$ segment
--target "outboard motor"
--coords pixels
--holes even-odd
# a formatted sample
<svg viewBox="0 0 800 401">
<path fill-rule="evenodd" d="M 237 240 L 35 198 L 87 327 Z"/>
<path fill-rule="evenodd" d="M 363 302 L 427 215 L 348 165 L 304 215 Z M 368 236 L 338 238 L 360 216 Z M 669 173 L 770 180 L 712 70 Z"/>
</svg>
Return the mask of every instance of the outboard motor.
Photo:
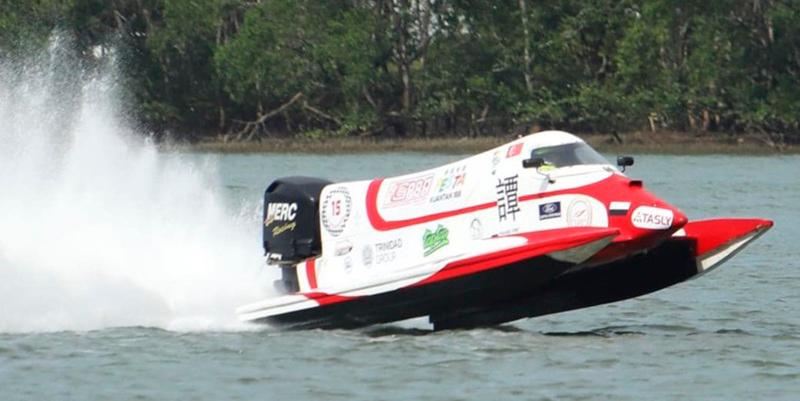
<svg viewBox="0 0 800 401">
<path fill-rule="evenodd" d="M 282 271 L 282 279 L 275 282 L 277 289 L 283 293 L 299 291 L 295 265 L 308 258 L 318 256 L 321 252 L 321 246 L 319 220 L 319 197 L 323 188 L 332 182 L 310 177 L 286 177 L 275 180 L 267 187 L 264 197 L 263 244 L 267 258 L 268 264 L 278 265 Z"/>
</svg>

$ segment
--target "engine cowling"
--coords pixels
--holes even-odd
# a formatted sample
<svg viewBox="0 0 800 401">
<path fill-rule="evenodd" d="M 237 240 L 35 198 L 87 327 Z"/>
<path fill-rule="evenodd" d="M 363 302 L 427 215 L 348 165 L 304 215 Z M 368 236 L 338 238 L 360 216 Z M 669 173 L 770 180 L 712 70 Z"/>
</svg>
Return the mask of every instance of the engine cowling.
<svg viewBox="0 0 800 401">
<path fill-rule="evenodd" d="M 323 188 L 332 183 L 322 179 L 307 177 L 286 177 L 275 180 L 267 187 L 264 196 L 263 244 L 269 263 L 284 266 L 293 265 L 311 257 L 318 256 L 321 252 L 321 246 L 319 220 L 319 197 Z"/>
</svg>

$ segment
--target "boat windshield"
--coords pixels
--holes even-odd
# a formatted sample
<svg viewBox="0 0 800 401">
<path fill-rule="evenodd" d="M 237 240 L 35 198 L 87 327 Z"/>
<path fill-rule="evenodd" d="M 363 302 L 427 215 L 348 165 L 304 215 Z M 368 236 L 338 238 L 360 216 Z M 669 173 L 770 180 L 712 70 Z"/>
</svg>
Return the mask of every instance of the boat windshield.
<svg viewBox="0 0 800 401">
<path fill-rule="evenodd" d="M 531 154 L 531 158 L 542 158 L 546 165 L 552 166 L 558 168 L 579 165 L 604 164 L 608 164 L 607 160 L 588 145 L 582 142 L 572 143 L 549 147 L 534 149 Z"/>
</svg>

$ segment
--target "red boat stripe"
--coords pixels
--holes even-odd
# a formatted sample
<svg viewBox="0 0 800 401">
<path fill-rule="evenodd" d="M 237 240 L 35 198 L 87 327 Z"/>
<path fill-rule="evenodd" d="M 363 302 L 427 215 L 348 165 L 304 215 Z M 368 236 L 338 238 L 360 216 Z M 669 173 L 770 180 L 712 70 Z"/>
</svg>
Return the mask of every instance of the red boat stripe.
<svg viewBox="0 0 800 401">
<path fill-rule="evenodd" d="M 437 213 L 404 220 L 388 221 L 384 220 L 377 209 L 377 197 L 383 178 L 371 181 L 369 185 L 366 197 L 366 205 L 368 218 L 373 228 L 380 231 L 384 231 L 425 223 L 432 221 L 486 209 L 495 206 L 496 202 L 485 203 L 464 208 Z"/>
<path fill-rule="evenodd" d="M 309 259 L 306 263 L 306 273 L 308 282 L 311 289 L 317 289 L 317 284 L 315 268 L 315 263 L 316 259 Z"/>
<path fill-rule="evenodd" d="M 366 198 L 366 206 L 368 218 L 373 228 L 379 231 L 386 231 L 429 222 L 450 217 L 461 215 L 497 206 L 495 202 L 490 202 L 453 210 L 402 220 L 386 221 L 380 214 L 377 207 L 379 191 L 384 178 L 372 180 L 368 187 Z M 524 202 L 547 197 L 575 192 L 576 188 L 570 188 L 562 190 L 542 193 L 523 195 L 519 197 L 519 202 Z M 608 178 L 596 183 L 590 184 L 580 189 L 586 190 L 608 180 Z M 619 179 L 627 180 L 627 178 L 620 177 Z M 613 175 L 610 178 L 619 176 Z"/>
<path fill-rule="evenodd" d="M 408 286 L 419 286 L 467 275 L 482 271 L 500 267 L 521 260 L 590 243 L 620 233 L 616 228 L 592 228 L 583 227 L 542 231 L 533 233 L 523 234 L 531 243 L 510 249 L 506 249 L 457 261 L 450 262 L 439 271 L 424 279 Z M 317 302 L 322 306 L 348 301 L 360 298 L 362 296 L 348 296 L 318 292 L 301 293 L 306 297 Z M 553 235 L 554 231 L 568 232 L 570 235 Z"/>
<path fill-rule="evenodd" d="M 614 228 L 592 228 L 582 227 L 540 231 L 521 235 L 527 237 L 529 242 L 525 245 L 496 252 L 477 256 L 448 263 L 445 267 L 433 275 L 412 285 L 417 286 L 454 278 L 471 274 L 481 271 L 501 267 L 522 260 L 545 255 L 549 253 L 581 246 L 610 237 L 618 235 L 620 230 Z"/>
<path fill-rule="evenodd" d="M 341 296 L 341 295 L 322 293 L 324 292 L 311 292 L 301 294 L 305 296 L 309 299 L 314 300 L 322 306 L 332 304 L 343 302 L 359 298 L 360 297 Z"/>
</svg>

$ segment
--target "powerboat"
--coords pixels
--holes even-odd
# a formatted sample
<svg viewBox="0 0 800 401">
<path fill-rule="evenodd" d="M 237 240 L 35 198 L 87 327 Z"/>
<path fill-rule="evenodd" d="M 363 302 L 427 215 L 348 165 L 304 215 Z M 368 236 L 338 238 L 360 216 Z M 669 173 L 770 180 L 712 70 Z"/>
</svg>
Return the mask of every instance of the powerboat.
<svg viewBox="0 0 800 401">
<path fill-rule="evenodd" d="M 281 278 L 274 283 L 280 294 L 236 309 L 241 320 L 294 329 L 321 328 L 353 328 L 426 316 L 436 330 L 485 326 L 634 298 L 703 275 L 721 264 L 768 230 L 774 223 L 761 218 L 724 218 L 690 221 L 681 211 L 647 191 L 641 181 L 628 178 L 623 171 L 634 162 L 633 157 L 619 156 L 616 168 L 581 139 L 562 131 L 545 131 L 516 139 L 503 146 L 436 168 L 395 177 L 336 183 L 309 177 L 278 178 L 267 187 L 264 197 L 263 243 L 267 264 L 281 269 Z"/>
</svg>

